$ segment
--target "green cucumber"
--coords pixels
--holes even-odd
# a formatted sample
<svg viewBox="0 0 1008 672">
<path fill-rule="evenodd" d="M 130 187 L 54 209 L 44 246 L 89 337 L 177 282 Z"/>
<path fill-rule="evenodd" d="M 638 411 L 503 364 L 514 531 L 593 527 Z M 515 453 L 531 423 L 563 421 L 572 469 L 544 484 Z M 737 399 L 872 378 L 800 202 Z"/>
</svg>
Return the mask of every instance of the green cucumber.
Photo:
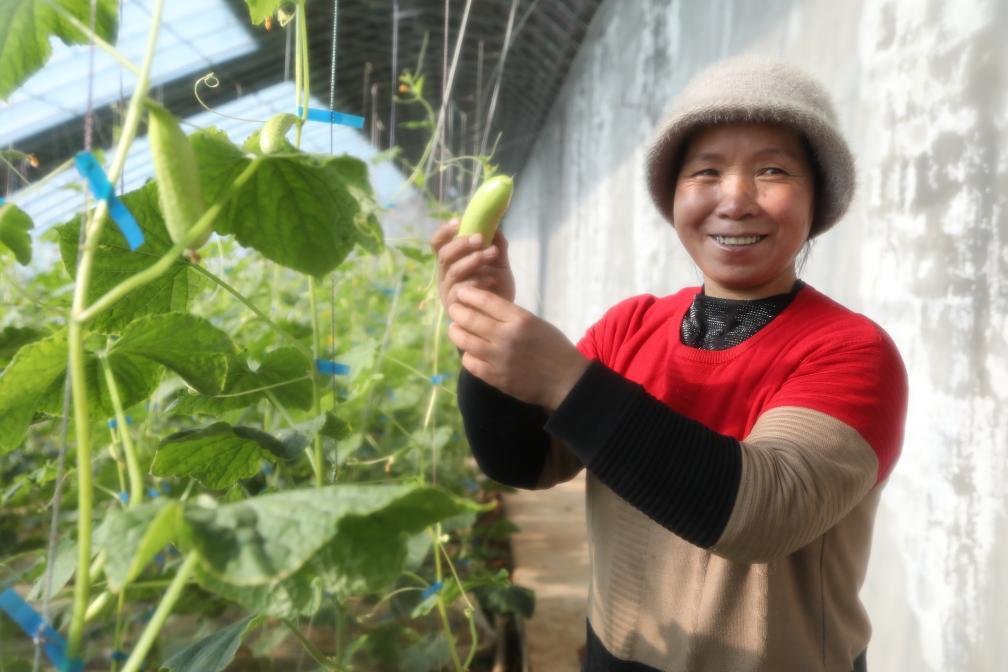
<svg viewBox="0 0 1008 672">
<path fill-rule="evenodd" d="M 495 232 L 509 205 L 513 191 L 513 182 L 511 178 L 503 175 L 499 175 L 486 180 L 476 192 L 470 201 L 463 215 L 457 236 L 467 236 L 477 233 L 482 234 L 484 247 L 489 247 L 492 242 Z"/>
<path fill-rule="evenodd" d="M 270 118 L 265 124 L 260 132 L 259 141 L 261 151 L 265 154 L 271 154 L 284 149 L 287 144 L 285 138 L 286 134 L 289 130 L 299 119 L 296 115 L 289 113 L 278 113 Z"/>
<path fill-rule="evenodd" d="M 181 241 L 206 210 L 197 164 L 191 144 L 179 125 L 178 121 L 166 108 L 149 100 L 148 135 L 158 190 L 158 198 L 160 209 L 170 236 L 174 244 Z M 197 250 L 205 244 L 212 231 L 208 228 L 207 233 L 189 245 L 189 250 Z"/>
</svg>

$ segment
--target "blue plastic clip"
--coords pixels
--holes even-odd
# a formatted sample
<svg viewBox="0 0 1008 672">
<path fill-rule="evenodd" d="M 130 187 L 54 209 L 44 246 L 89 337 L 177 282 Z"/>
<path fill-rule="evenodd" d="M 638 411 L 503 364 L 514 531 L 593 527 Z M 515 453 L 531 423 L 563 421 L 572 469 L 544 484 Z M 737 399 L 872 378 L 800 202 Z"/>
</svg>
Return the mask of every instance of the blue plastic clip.
<svg viewBox="0 0 1008 672">
<path fill-rule="evenodd" d="M 430 377 L 430 382 L 435 385 L 443 383 L 445 379 L 445 374 L 437 374 Z"/>
<path fill-rule="evenodd" d="M 319 372 L 326 375 L 348 375 L 350 372 L 350 366 L 330 360 L 316 359 L 316 367 Z"/>
<path fill-rule="evenodd" d="M 306 120 L 347 126 L 359 129 L 364 127 L 364 117 L 316 108 L 309 107 Z M 297 109 L 297 115 L 300 117 L 303 113 L 303 109 L 300 105 Z"/>
<path fill-rule="evenodd" d="M 426 599 L 435 594 L 439 592 L 443 588 L 444 582 L 442 581 L 437 581 L 424 590 L 421 596 L 422 599 Z"/>
<path fill-rule="evenodd" d="M 128 503 L 129 497 L 129 492 L 121 491 L 116 493 L 117 496 L 121 503 L 125 504 Z"/>
<path fill-rule="evenodd" d="M 84 663 L 80 659 L 68 660 L 66 652 L 66 642 L 40 615 L 11 588 L 6 588 L 0 595 L 0 609 L 9 615 L 33 641 L 41 644 L 45 653 L 54 666 L 61 672 L 82 672 Z"/>
<path fill-rule="evenodd" d="M 91 190 L 96 199 L 107 201 L 109 214 L 116 223 L 126 240 L 131 250 L 135 250 L 144 243 L 144 235 L 136 220 L 126 206 L 115 196 L 114 189 L 104 173 L 99 163 L 92 153 L 83 151 L 75 155 L 75 162 L 80 173 L 88 182 Z"/>
<path fill-rule="evenodd" d="M 117 420 L 114 418 L 110 418 L 107 423 L 110 429 L 117 429 Z M 126 422 L 127 426 L 133 425 L 133 421 L 131 416 L 127 415 L 126 418 Z"/>
</svg>

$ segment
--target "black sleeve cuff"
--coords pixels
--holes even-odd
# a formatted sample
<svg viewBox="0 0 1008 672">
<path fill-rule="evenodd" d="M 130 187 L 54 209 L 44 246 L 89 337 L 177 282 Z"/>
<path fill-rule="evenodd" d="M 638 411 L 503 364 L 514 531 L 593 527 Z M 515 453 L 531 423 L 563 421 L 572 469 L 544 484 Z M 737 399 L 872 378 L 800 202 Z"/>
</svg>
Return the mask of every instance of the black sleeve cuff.
<svg viewBox="0 0 1008 672">
<path fill-rule="evenodd" d="M 460 371 L 457 388 L 459 408 L 472 453 L 483 472 L 493 480 L 514 487 L 534 489 L 542 472 L 551 443 L 551 437 L 543 429 L 548 414 L 544 408 L 523 402 L 482 381 L 462 367 Z"/>
<path fill-rule="evenodd" d="M 737 440 L 714 432 L 702 424 L 675 412 L 638 385 L 594 360 L 546 423 L 545 430 L 571 448 L 593 474 L 617 494 L 663 526 L 691 543 L 704 548 L 712 546 L 722 534 L 735 503 L 741 476 L 741 447 Z"/>
</svg>

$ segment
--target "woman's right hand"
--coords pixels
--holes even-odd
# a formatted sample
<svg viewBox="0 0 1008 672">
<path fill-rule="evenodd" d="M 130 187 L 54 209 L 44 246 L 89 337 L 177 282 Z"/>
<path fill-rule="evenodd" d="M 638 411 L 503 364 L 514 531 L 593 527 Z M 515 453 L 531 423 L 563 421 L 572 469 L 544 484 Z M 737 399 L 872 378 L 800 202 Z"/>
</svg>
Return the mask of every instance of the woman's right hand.
<svg viewBox="0 0 1008 672">
<path fill-rule="evenodd" d="M 437 229 L 430 239 L 430 244 L 437 258 L 440 298 L 446 310 L 455 301 L 458 288 L 464 285 L 472 285 L 495 294 L 509 301 L 514 302 L 516 292 L 514 276 L 510 268 L 507 252 L 507 242 L 500 230 L 496 232 L 491 245 L 484 249 L 481 235 L 477 234 L 467 237 L 456 237 L 460 221 L 455 217 Z"/>
</svg>

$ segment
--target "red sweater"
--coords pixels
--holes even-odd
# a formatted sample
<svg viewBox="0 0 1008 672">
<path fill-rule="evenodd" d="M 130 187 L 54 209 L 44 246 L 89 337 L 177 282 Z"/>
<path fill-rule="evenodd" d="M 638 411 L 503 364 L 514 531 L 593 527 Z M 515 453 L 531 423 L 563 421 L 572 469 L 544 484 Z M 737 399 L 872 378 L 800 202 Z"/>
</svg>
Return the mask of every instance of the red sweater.
<svg viewBox="0 0 1008 672">
<path fill-rule="evenodd" d="M 638 384 L 672 409 L 720 433 L 741 440 L 750 433 L 760 415 L 777 406 L 797 406 L 823 412 L 854 428 L 873 449 L 878 459 L 877 483 L 887 477 L 901 449 L 907 400 L 907 382 L 903 363 L 893 342 L 881 328 L 866 317 L 850 311 L 807 285 L 798 293 L 791 305 L 761 330 L 736 347 L 719 351 L 702 350 L 681 344 L 678 329 L 700 287 L 689 288 L 663 298 L 643 294 L 626 300 L 611 308 L 578 343 L 579 351 Z"/>
</svg>

